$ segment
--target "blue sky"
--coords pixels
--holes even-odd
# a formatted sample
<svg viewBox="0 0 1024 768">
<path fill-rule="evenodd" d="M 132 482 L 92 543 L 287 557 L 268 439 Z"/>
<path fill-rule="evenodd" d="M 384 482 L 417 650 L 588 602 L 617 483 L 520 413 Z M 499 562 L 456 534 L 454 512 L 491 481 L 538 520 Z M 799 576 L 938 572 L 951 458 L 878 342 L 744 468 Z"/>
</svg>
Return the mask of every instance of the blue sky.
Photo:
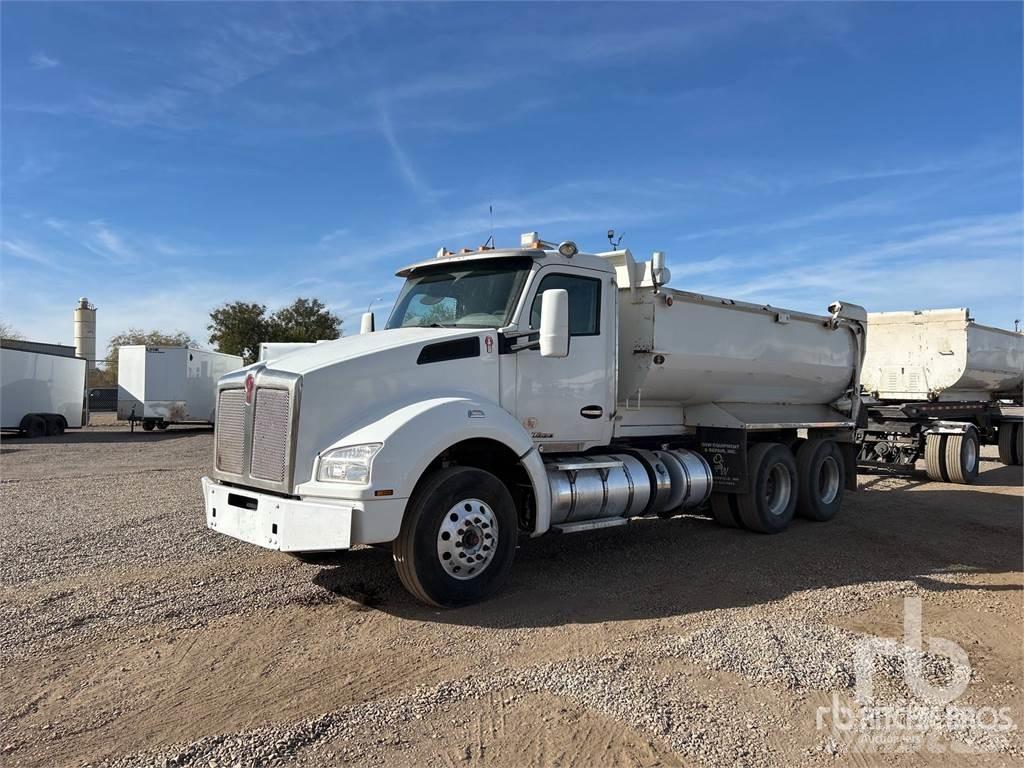
<svg viewBox="0 0 1024 768">
<path fill-rule="evenodd" d="M 379 295 L 387 305 L 399 287 L 395 268 L 447 248 L 481 244 L 490 233 L 489 204 L 498 244 L 515 244 L 523 230 L 601 250 L 608 227 L 622 231 L 635 256 L 665 249 L 677 288 L 819 312 L 835 297 L 877 310 L 969 305 L 979 321 L 1008 327 L 1023 314 L 1022 4 L 419 4 L 4 4 L 2 14 L 2 275 L 0 317 L 31 339 L 71 342 L 71 310 L 81 294 L 97 303 L 100 341 L 130 326 L 186 330 L 205 343 L 208 310 L 222 302 L 244 298 L 276 307 L 300 295 L 321 297 L 356 330 L 360 312 Z"/>
</svg>

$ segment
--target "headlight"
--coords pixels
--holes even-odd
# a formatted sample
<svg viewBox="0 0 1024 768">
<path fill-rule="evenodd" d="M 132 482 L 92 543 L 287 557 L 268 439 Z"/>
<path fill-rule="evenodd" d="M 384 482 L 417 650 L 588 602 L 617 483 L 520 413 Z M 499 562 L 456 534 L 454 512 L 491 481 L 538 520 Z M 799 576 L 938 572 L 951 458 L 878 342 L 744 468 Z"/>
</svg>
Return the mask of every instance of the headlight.
<svg viewBox="0 0 1024 768">
<path fill-rule="evenodd" d="M 350 483 L 364 485 L 369 485 L 372 460 L 382 446 L 381 442 L 345 447 L 328 451 L 320 459 L 317 475 L 319 481 Z"/>
</svg>

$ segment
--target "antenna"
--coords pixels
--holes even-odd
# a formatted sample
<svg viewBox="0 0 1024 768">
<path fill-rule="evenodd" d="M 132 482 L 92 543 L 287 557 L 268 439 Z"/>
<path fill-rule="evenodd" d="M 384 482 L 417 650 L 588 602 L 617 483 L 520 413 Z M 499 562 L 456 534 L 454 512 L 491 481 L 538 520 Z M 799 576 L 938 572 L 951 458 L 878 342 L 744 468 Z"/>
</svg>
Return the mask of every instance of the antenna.
<svg viewBox="0 0 1024 768">
<path fill-rule="evenodd" d="M 609 242 L 615 250 L 618 250 L 620 244 L 624 236 L 624 232 L 619 234 L 616 240 L 616 234 L 614 229 L 609 229 L 607 232 L 607 238 Z"/>
<path fill-rule="evenodd" d="M 367 309 L 367 313 L 371 312 L 372 305 L 377 302 L 382 300 L 383 297 L 377 297 L 372 299 L 368 305 Z"/>
</svg>

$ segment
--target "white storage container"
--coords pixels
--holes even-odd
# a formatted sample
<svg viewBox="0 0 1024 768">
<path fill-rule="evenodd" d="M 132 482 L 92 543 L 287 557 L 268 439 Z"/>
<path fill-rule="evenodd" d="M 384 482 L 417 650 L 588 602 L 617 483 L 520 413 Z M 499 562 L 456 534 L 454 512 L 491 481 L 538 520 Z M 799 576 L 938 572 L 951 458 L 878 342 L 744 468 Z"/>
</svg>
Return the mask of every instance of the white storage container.
<svg viewBox="0 0 1024 768">
<path fill-rule="evenodd" d="M 0 425 L 5 429 L 18 429 L 24 416 L 31 413 L 59 414 L 65 418 L 68 427 L 81 428 L 86 374 L 86 361 L 80 358 L 2 347 L 0 351 Z"/>
<path fill-rule="evenodd" d="M 118 418 L 161 424 L 186 423 L 215 423 L 217 381 L 221 376 L 244 365 L 241 357 L 194 348 L 135 345 L 119 347 L 118 352 Z"/>
</svg>

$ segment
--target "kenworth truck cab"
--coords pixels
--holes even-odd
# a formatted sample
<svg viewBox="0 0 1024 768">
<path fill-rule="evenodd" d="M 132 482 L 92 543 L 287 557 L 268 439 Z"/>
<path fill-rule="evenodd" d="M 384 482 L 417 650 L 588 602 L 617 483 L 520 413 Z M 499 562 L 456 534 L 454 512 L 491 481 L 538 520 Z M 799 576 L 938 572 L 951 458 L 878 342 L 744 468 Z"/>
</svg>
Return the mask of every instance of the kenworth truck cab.
<svg viewBox="0 0 1024 768">
<path fill-rule="evenodd" d="M 822 522 L 837 514 L 845 488 L 856 489 L 855 429 L 859 416 L 859 376 L 864 347 L 865 311 L 836 301 L 824 317 L 664 288 L 670 277 L 662 252 L 638 263 L 627 249 L 583 255 L 570 240 L 554 246 L 529 233 L 519 248 L 447 252 L 399 271 L 406 281 L 384 329 L 317 345 L 230 373 L 219 381 L 213 470 L 202 482 L 208 527 L 235 538 L 307 559 L 365 544 L 390 545 L 401 582 L 428 605 L 452 606 L 480 600 L 497 589 L 511 568 L 519 536 L 623 526 L 634 517 L 703 509 L 720 524 L 769 534 L 784 530 L 796 514 Z"/>
</svg>

